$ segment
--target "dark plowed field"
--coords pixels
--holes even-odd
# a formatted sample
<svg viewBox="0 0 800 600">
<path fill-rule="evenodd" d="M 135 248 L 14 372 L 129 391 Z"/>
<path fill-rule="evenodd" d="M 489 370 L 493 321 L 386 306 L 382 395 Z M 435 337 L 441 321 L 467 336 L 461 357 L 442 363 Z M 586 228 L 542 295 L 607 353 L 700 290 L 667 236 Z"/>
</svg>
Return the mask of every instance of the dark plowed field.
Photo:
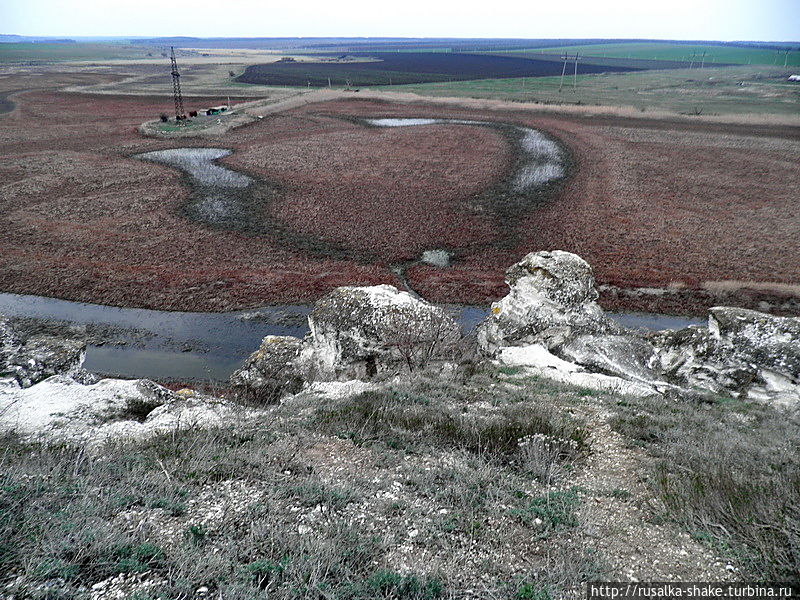
<svg viewBox="0 0 800 600">
<path fill-rule="evenodd" d="M 267 85 L 310 86 L 327 86 L 329 77 L 333 85 L 341 85 L 349 80 L 353 86 L 361 86 L 467 80 L 549 76 L 562 74 L 562 63 L 549 60 L 475 54 L 402 52 L 398 53 L 349 53 L 347 57 L 374 58 L 379 60 L 370 62 L 331 62 L 327 63 L 279 62 L 248 67 L 242 76 L 236 79 L 240 82 Z M 578 74 L 585 74 L 618 71 L 634 71 L 642 69 L 631 65 L 617 66 L 578 63 Z M 326 54 L 326 58 L 335 59 L 342 55 Z"/>
</svg>

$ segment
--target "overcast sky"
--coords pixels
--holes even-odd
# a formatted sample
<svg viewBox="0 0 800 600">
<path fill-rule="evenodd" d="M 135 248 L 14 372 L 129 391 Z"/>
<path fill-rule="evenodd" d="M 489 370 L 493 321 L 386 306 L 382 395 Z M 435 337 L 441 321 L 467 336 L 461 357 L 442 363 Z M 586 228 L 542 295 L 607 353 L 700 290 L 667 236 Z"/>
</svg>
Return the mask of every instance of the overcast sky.
<svg viewBox="0 0 800 600">
<path fill-rule="evenodd" d="M 0 33 L 30 35 L 75 36 L 130 36 L 271 37 L 310 36 L 423 37 L 628 38 L 795 41 L 800 38 L 800 0 L 618 0 L 494 1 L 416 0 L 359 2 L 352 0 L 193 0 L 172 2 L 154 0 L 0 0 Z"/>
</svg>

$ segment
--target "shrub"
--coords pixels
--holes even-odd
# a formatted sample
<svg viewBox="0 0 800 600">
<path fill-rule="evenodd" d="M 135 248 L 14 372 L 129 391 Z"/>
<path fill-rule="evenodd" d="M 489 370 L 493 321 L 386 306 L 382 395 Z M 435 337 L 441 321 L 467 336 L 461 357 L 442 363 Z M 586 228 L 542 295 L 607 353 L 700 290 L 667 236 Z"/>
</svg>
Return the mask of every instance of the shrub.
<svg viewBox="0 0 800 600">
<path fill-rule="evenodd" d="M 554 461 L 574 461 L 586 448 L 587 433 L 578 423 L 556 412 L 551 405 L 515 402 L 501 407 L 492 415 L 475 415 L 464 412 L 458 404 L 465 392 L 443 385 L 436 387 L 429 382 L 406 387 L 400 386 L 369 392 L 330 406 L 319 407 L 315 415 L 315 423 L 322 429 L 362 444 L 380 441 L 394 447 L 410 447 L 424 445 L 442 448 L 463 449 L 478 455 L 484 455 L 524 469 L 531 469 L 535 452 L 529 446 L 529 440 L 547 439 L 552 448 L 547 455 Z M 549 475 L 553 466 L 536 466 L 540 474 Z M 540 463 L 546 459 L 538 457 Z"/>
</svg>

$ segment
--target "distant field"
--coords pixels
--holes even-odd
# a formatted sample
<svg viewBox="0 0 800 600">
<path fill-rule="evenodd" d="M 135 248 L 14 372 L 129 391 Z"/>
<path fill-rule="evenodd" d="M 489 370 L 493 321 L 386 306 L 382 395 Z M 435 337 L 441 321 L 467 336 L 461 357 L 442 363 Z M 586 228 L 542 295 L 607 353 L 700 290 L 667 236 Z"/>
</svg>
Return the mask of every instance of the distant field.
<svg viewBox="0 0 800 600">
<path fill-rule="evenodd" d="M 248 67 L 243 75 L 236 79 L 240 82 L 267 85 L 310 86 L 327 86 L 330 78 L 331 85 L 343 85 L 348 79 L 353 86 L 361 86 L 471 80 L 488 78 L 537 77 L 560 74 L 563 65 L 551 60 L 540 60 L 524 58 L 474 54 L 460 54 L 429 52 L 398 52 L 387 53 L 358 53 L 356 56 L 371 56 L 380 60 L 373 62 L 347 63 L 319 63 L 279 62 Z M 633 66 L 582 65 L 581 71 L 591 73 L 636 70 Z"/>
<path fill-rule="evenodd" d="M 694 61 L 701 61 L 702 53 L 706 53 L 705 64 L 723 63 L 769 65 L 783 66 L 785 57 L 787 66 L 800 66 L 800 51 L 789 52 L 788 57 L 784 51 L 757 48 L 711 45 L 693 45 L 655 42 L 657 43 L 624 43 L 576 45 L 551 48 L 540 48 L 530 49 L 524 52 L 532 56 L 539 53 L 559 53 L 564 52 L 573 53 L 577 52 L 590 56 L 637 59 L 683 61 L 691 62 L 694 55 Z M 514 50 L 514 54 L 521 55 L 521 50 Z"/>
<path fill-rule="evenodd" d="M 643 110 L 660 110 L 688 114 L 753 114 L 800 115 L 800 86 L 786 81 L 787 69 L 772 67 L 740 66 L 735 67 L 649 71 L 578 76 L 575 89 L 572 76 L 565 78 L 563 90 L 559 93 L 560 77 L 493 79 L 385 87 L 380 89 L 396 91 L 404 91 L 431 96 L 457 96 L 555 104 L 576 104 L 614 106 L 628 106 Z"/>
<path fill-rule="evenodd" d="M 160 55 L 159 50 L 132 46 L 125 44 L 61 43 L 1 43 L 0 48 L 0 62 L 55 61 L 102 60 L 121 58 L 142 58 L 147 57 L 149 53 L 156 57 Z"/>
</svg>

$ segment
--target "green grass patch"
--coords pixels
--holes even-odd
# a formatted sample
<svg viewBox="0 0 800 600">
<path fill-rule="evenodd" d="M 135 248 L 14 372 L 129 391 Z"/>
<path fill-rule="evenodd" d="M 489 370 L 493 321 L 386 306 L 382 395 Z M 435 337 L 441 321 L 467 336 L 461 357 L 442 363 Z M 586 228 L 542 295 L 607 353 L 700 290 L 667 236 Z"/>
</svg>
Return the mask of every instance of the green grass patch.
<svg viewBox="0 0 800 600">
<path fill-rule="evenodd" d="M 765 65 L 783 66 L 785 60 L 788 67 L 800 67 L 800 51 L 796 47 L 782 50 L 715 45 L 691 44 L 679 44 L 664 42 L 649 42 L 645 43 L 621 43 L 574 45 L 552 48 L 531 49 L 524 52 L 534 58 L 539 54 L 548 54 L 579 53 L 586 57 L 598 57 L 625 58 L 647 60 L 661 60 L 694 62 L 694 66 L 700 66 L 705 52 L 705 66 L 712 66 L 717 63 Z M 507 52 L 522 53 L 518 49 Z"/>
<path fill-rule="evenodd" d="M 637 72 L 578 75 L 575 88 L 571 77 L 566 79 L 562 90 L 560 77 L 490 79 L 384 87 L 379 88 L 388 91 L 404 91 L 431 96 L 453 96 L 495 99 L 549 105 L 592 105 L 630 107 L 644 112 L 655 111 L 666 111 L 688 115 L 747 114 L 773 114 L 796 116 L 800 108 L 800 85 L 787 82 L 789 71 L 780 66 L 748 66 L 642 71 Z"/>
</svg>

